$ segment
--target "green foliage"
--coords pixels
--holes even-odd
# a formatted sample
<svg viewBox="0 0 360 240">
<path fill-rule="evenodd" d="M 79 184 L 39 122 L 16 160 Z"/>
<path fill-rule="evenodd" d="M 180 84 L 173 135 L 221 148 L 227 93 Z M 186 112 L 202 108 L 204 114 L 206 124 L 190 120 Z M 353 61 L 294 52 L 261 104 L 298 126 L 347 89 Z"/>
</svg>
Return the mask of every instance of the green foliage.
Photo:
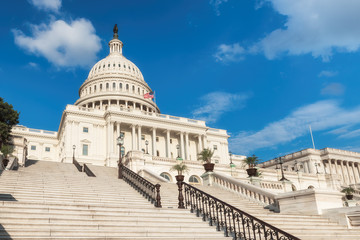
<svg viewBox="0 0 360 240">
<path fill-rule="evenodd" d="M 4 144 L 8 143 L 10 137 L 10 133 L 13 126 L 19 123 L 19 115 L 20 113 L 15 110 L 14 110 L 12 105 L 7 103 L 8 102 L 4 102 L 3 98 L 0 97 L 0 147 Z"/>
<path fill-rule="evenodd" d="M 5 145 L 5 144 L 1 147 L 1 151 L 4 156 L 4 158 L 7 158 L 9 154 L 11 154 L 14 150 L 14 146 L 10 145 Z"/>
<path fill-rule="evenodd" d="M 259 163 L 260 159 L 258 159 L 258 157 L 254 154 L 251 156 L 246 157 L 248 158 L 243 159 L 243 161 L 244 165 L 248 165 L 250 167 L 248 168 L 252 168 L 254 167 Z"/>
<path fill-rule="evenodd" d="M 206 163 L 211 163 L 211 159 L 214 153 L 214 149 L 212 152 L 211 149 L 207 148 L 203 149 L 198 155 L 198 160 L 200 160 Z"/>
<path fill-rule="evenodd" d="M 345 193 L 347 195 L 353 195 L 351 194 L 355 192 L 355 190 L 351 187 L 349 185 L 349 187 L 342 189 L 341 193 L 342 192 Z"/>
<path fill-rule="evenodd" d="M 178 173 L 178 175 L 183 175 L 183 172 L 188 172 L 189 168 L 188 170 L 187 164 L 186 166 L 183 162 L 172 166 L 170 170 L 171 171 L 177 171 Z"/>
</svg>

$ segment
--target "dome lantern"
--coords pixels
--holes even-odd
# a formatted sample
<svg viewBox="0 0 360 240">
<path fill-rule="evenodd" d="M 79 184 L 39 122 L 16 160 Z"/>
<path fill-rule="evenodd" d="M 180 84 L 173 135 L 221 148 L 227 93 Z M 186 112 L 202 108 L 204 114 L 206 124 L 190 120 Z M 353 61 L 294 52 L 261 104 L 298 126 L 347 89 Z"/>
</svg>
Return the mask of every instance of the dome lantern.
<svg viewBox="0 0 360 240">
<path fill-rule="evenodd" d="M 121 54 L 122 56 L 122 50 L 123 44 L 118 38 L 118 28 L 116 23 L 113 29 L 113 38 L 109 43 L 110 50 L 110 54 L 115 53 Z"/>
</svg>

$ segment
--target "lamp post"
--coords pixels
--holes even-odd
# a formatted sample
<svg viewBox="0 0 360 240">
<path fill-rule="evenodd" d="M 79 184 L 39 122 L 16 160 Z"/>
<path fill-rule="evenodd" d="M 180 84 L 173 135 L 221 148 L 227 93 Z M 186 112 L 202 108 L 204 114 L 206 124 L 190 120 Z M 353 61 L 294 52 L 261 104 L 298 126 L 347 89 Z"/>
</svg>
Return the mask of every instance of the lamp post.
<svg viewBox="0 0 360 240">
<path fill-rule="evenodd" d="M 123 178 L 122 171 L 122 146 L 124 143 L 124 133 L 120 133 L 120 135 L 117 139 L 117 143 L 119 146 L 119 154 L 118 171 L 118 179 L 122 179 Z"/>
<path fill-rule="evenodd" d="M 232 161 L 232 152 L 229 152 L 230 159 L 230 163 L 231 175 L 233 175 L 233 168 L 236 167 L 234 163 Z"/>
<path fill-rule="evenodd" d="M 281 177 L 280 181 L 289 181 L 289 180 L 285 178 L 284 173 L 283 167 L 282 164 L 283 166 L 283 161 L 281 157 L 277 158 L 276 160 L 280 165 L 282 177 Z"/>
<path fill-rule="evenodd" d="M 73 163 L 75 160 L 75 153 L 76 145 L 73 145 L 72 149 L 73 147 Z"/>
<path fill-rule="evenodd" d="M 148 147 L 149 141 L 147 140 L 145 141 L 146 149 L 146 154 L 148 154 Z"/>
</svg>

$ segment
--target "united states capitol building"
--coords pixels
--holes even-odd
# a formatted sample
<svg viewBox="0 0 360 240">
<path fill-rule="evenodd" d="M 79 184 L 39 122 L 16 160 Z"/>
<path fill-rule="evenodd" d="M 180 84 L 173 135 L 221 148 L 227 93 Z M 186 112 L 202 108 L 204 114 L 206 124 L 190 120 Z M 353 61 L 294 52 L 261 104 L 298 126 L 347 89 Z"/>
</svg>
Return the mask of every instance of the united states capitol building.
<svg viewBox="0 0 360 240">
<path fill-rule="evenodd" d="M 104 166 L 116 168 L 118 164 L 120 151 L 117 141 L 120 134 L 124 135 L 123 153 L 126 165 L 135 172 L 155 181 L 161 181 L 162 178 L 169 182 L 175 182 L 176 172 L 169 171 L 180 156 L 188 166 L 190 171 L 185 173 L 185 182 L 201 185 L 215 185 L 233 192 L 241 194 L 258 202 L 265 203 L 265 198 L 277 198 L 282 213 L 317 214 L 326 214 L 337 217 L 336 213 L 347 213 L 338 209 L 358 208 L 360 193 L 360 153 L 330 148 L 320 149 L 306 149 L 282 157 L 280 165 L 278 159 L 269 160 L 258 165 L 260 176 L 249 179 L 242 162 L 245 156 L 229 154 L 228 135 L 226 130 L 210 128 L 205 121 L 163 114 L 152 97 L 147 98 L 143 97 L 153 91 L 144 78 L 139 68 L 123 55 L 123 45 L 115 31 L 113 38 L 109 43 L 109 55 L 94 65 L 79 90 L 79 99 L 73 104 L 67 105 L 62 115 L 59 127 L 57 132 L 29 128 L 20 125 L 13 128 L 12 133 L 16 147 L 14 154 L 18 157 L 20 166 L 28 159 L 67 163 L 72 163 L 74 157 L 78 162 L 96 166 Z M 215 151 L 212 159 L 215 164 L 214 176 L 204 176 L 204 170 L 201 162 L 197 161 L 197 156 L 206 147 Z M 355 199 L 347 202 L 340 190 L 350 185 L 355 189 Z M 353 221 L 353 227 L 360 226 L 360 222 Z M 337 209 L 335 213 L 328 209 Z"/>
</svg>

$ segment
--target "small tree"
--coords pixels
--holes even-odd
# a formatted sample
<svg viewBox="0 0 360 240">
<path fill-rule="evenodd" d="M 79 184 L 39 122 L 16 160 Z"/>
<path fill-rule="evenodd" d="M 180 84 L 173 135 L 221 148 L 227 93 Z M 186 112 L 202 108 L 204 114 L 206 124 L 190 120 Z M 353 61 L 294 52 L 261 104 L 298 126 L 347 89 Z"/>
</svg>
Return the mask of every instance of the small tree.
<svg viewBox="0 0 360 240">
<path fill-rule="evenodd" d="M 18 118 L 19 120 L 19 115 L 20 113 L 15 110 L 14 110 L 12 105 L 7 103 L 8 102 L 4 102 L 3 98 L 0 97 L 0 147 L 1 149 L 2 145 L 8 143 L 10 136 L 10 134 L 12 127 L 19 123 Z"/>
<path fill-rule="evenodd" d="M 243 161 L 244 165 L 248 165 L 249 168 L 253 168 L 259 163 L 260 159 L 258 159 L 258 157 L 254 154 L 251 156 L 246 157 L 248 158 L 243 159 Z"/>
<path fill-rule="evenodd" d="M 341 192 L 345 193 L 347 195 L 352 195 L 355 191 L 352 187 L 348 186 L 350 187 L 347 187 L 343 189 L 342 190 Z"/>
<path fill-rule="evenodd" d="M 187 164 L 186 166 L 183 162 L 172 166 L 170 170 L 171 171 L 177 171 L 178 173 L 178 175 L 183 175 L 183 172 L 187 172 L 188 170 Z"/>
<path fill-rule="evenodd" d="M 205 163 L 211 163 L 211 159 L 214 153 L 214 149 L 212 152 L 211 149 L 207 148 L 203 149 L 198 155 L 198 160 L 203 161 Z"/>
<path fill-rule="evenodd" d="M 7 159 L 9 154 L 10 154 L 14 151 L 14 147 L 11 145 L 4 145 L 1 147 L 1 151 L 5 159 Z"/>
</svg>

